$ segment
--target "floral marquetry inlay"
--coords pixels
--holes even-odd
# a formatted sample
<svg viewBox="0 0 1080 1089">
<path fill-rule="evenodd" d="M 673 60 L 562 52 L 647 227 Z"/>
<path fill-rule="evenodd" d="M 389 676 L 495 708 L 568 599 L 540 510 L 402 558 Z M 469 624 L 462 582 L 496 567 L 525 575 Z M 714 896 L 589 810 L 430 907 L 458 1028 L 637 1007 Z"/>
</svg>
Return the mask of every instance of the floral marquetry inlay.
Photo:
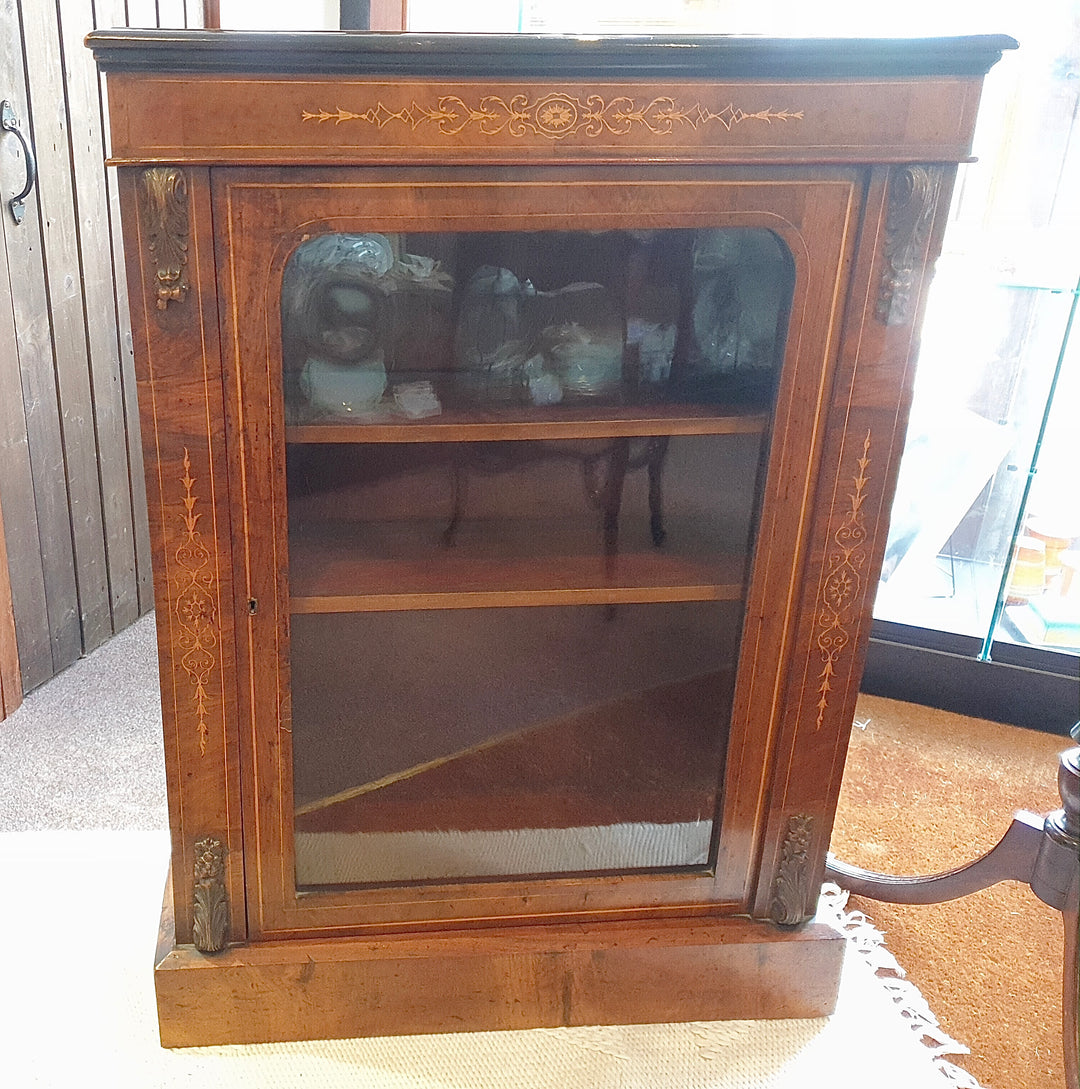
<svg viewBox="0 0 1080 1089">
<path fill-rule="evenodd" d="M 184 522 L 186 534 L 175 555 L 181 573 L 177 580 L 174 609 L 179 626 L 178 647 L 182 653 L 181 662 L 192 687 L 192 698 L 196 714 L 200 753 L 205 755 L 208 736 L 208 683 L 216 662 L 214 654 L 217 645 L 214 579 L 211 554 L 203 543 L 198 524 L 202 515 L 195 510 L 198 500 L 195 494 L 189 452 L 185 447 L 183 464 L 184 474 L 180 481 L 184 489 Z"/>
<path fill-rule="evenodd" d="M 849 624 L 857 616 L 863 581 L 862 572 L 867 560 L 865 516 L 862 509 L 867 493 L 871 433 L 867 430 L 849 496 L 849 507 L 841 524 L 834 534 L 827 561 L 827 569 L 819 601 L 817 645 L 822 655 L 823 664 L 819 679 L 816 727 L 821 728 L 827 710 L 836 664 L 841 653 L 850 641 Z"/>
<path fill-rule="evenodd" d="M 471 105 L 458 95 L 441 96 L 433 106 L 414 103 L 397 111 L 379 103 L 363 111 L 317 109 L 302 111 L 303 122 L 328 123 L 363 122 L 380 130 L 392 125 L 406 125 L 412 132 L 429 125 L 445 135 L 455 135 L 471 128 L 487 137 L 505 133 L 516 138 L 538 135 L 555 141 L 575 134 L 589 137 L 622 136 L 641 129 L 656 135 L 669 135 L 680 130 L 696 131 L 717 126 L 729 132 L 747 120 L 767 123 L 803 120 L 803 112 L 786 109 L 743 110 L 731 103 L 715 111 L 699 102 L 681 103 L 673 97 L 659 96 L 643 102 L 623 95 L 607 100 L 598 94 L 582 98 L 563 92 L 553 92 L 534 100 L 524 93 L 507 97 L 487 95 Z"/>
</svg>

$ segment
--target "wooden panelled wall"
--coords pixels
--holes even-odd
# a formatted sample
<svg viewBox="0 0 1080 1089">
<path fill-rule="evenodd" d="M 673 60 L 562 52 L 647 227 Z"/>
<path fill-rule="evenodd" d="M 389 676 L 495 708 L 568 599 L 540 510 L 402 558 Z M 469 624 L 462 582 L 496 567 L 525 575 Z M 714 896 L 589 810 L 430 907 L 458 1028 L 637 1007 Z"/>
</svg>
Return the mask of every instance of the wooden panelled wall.
<svg viewBox="0 0 1080 1089">
<path fill-rule="evenodd" d="M 0 586 L 0 718 L 18 702 L 18 687 L 30 691 L 153 607 L 153 597 L 143 475 L 123 265 L 119 258 L 119 224 L 114 180 L 103 168 L 105 143 L 102 86 L 83 37 L 96 26 L 202 26 L 203 3 L 165 0 L 0 0 L 0 97 L 9 101 L 37 154 L 39 179 L 27 200 L 23 222 L 16 225 L 6 203 L 22 186 L 26 165 L 16 137 L 4 132 L 0 147 L 0 497 L 10 587 Z M 16 670 L 3 623 L 9 588 L 18 655 Z"/>
</svg>

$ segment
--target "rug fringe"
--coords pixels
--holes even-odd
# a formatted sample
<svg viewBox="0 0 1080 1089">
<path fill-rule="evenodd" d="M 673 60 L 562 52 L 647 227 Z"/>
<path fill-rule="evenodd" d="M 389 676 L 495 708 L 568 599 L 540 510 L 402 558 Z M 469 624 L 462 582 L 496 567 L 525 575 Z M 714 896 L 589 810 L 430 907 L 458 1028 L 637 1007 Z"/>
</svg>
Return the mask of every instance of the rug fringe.
<svg viewBox="0 0 1080 1089">
<path fill-rule="evenodd" d="M 827 883 L 822 887 L 821 905 L 836 918 L 834 924 L 874 971 L 910 1029 L 931 1052 L 932 1062 L 952 1089 L 985 1089 L 972 1075 L 948 1060 L 945 1056 L 970 1054 L 969 1048 L 945 1034 L 919 989 L 907 980 L 905 971 L 886 947 L 884 936 L 863 912 L 847 908 L 849 893 L 833 883 Z"/>
</svg>

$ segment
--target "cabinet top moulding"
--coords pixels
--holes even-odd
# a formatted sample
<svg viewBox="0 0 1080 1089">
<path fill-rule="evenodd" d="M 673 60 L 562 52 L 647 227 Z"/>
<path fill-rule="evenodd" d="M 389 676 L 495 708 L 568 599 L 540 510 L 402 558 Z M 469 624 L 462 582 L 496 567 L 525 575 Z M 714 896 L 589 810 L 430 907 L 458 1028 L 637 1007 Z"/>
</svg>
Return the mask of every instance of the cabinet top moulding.
<svg viewBox="0 0 1080 1089">
<path fill-rule="evenodd" d="M 92 32 L 86 40 L 109 82 L 111 163 L 331 165 L 362 164 L 568 164 L 589 162 L 779 164 L 958 162 L 968 157 L 983 75 L 1015 41 L 1004 35 L 911 39 L 781 39 L 738 36 L 569 36 L 316 32 L 145 31 Z"/>
<path fill-rule="evenodd" d="M 683 36 L 637 35 L 586 36 L 529 34 L 310 32 L 128 30 L 93 31 L 86 39 L 101 70 L 162 73 L 290 73 L 321 75 L 396 75 L 478 77 L 550 77 L 764 79 L 768 80 L 873 77 L 982 76 L 1000 59 L 1003 50 L 1018 48 L 1016 40 L 1006 35 L 906 38 L 774 38 L 745 35 L 705 35 Z"/>
</svg>

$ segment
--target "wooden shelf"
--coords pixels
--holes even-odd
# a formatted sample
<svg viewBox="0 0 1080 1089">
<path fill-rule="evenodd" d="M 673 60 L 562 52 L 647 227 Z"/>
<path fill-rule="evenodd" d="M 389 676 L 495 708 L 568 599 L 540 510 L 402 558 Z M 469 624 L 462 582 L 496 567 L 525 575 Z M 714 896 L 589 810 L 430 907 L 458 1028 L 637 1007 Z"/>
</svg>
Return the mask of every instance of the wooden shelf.
<svg viewBox="0 0 1080 1089">
<path fill-rule="evenodd" d="M 373 443 L 493 441 L 540 439 L 546 440 L 567 439 L 763 433 L 768 426 L 768 415 L 755 407 L 681 404 L 650 405 L 519 407 L 466 411 L 445 411 L 437 416 L 412 420 L 402 415 L 376 414 L 286 426 L 287 443 Z"/>
<path fill-rule="evenodd" d="M 373 558 L 356 555 L 330 539 L 316 540 L 309 537 L 291 540 L 291 612 L 295 614 L 558 605 L 592 605 L 739 600 L 743 594 L 744 558 L 737 556 L 689 558 L 657 551 L 625 553 L 606 560 L 602 555 L 479 557 L 444 548 L 420 558 Z"/>
</svg>

